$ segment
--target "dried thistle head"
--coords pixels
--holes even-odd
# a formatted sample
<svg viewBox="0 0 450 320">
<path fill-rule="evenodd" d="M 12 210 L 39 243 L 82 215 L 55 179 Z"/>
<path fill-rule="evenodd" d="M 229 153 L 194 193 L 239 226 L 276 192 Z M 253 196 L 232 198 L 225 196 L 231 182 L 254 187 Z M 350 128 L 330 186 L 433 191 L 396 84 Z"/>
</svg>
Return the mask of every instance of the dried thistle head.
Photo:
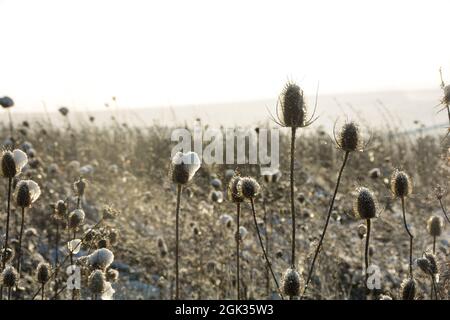
<svg viewBox="0 0 450 320">
<path fill-rule="evenodd" d="M 88 261 L 90 266 L 94 269 L 106 270 L 112 263 L 114 260 L 114 255 L 109 249 L 103 248 L 102 248 L 95 250 L 93 253 L 88 256 Z"/>
<path fill-rule="evenodd" d="M 242 177 L 237 184 L 237 189 L 239 194 L 242 198 L 249 199 L 253 199 L 259 194 L 260 190 L 261 189 L 259 184 L 254 178 L 248 177 Z"/>
<path fill-rule="evenodd" d="M 62 200 L 58 200 L 55 205 L 55 213 L 61 218 L 66 216 L 68 207 L 66 202 Z"/>
<path fill-rule="evenodd" d="M 304 127 L 310 124 L 306 118 L 306 106 L 304 98 L 303 90 L 296 84 L 289 81 L 285 86 L 283 90 L 278 99 L 277 108 L 277 114 L 278 122 L 282 127 L 295 127 L 293 128 Z"/>
<path fill-rule="evenodd" d="M 117 281 L 119 277 L 119 271 L 115 270 L 117 269 L 111 269 L 111 268 L 107 270 L 106 275 L 106 280 L 111 282 L 113 283 L 117 282 Z"/>
<path fill-rule="evenodd" d="M 284 294 L 291 297 L 298 296 L 300 295 L 301 279 L 299 272 L 292 268 L 288 268 L 284 273 L 282 277 L 281 285 L 281 289 Z"/>
<path fill-rule="evenodd" d="M 61 107 L 57 110 L 62 114 L 60 115 L 67 116 L 69 112 L 69 109 L 66 107 Z"/>
<path fill-rule="evenodd" d="M 0 106 L 6 109 L 14 106 L 14 102 L 13 99 L 7 96 L 5 96 L 0 98 Z"/>
<path fill-rule="evenodd" d="M 171 163 L 171 168 L 170 173 L 171 179 L 175 184 L 184 185 L 188 183 L 193 177 L 200 167 L 201 163 L 199 156 L 194 152 L 186 152 L 188 153 L 177 152 L 173 157 Z"/>
<path fill-rule="evenodd" d="M 51 266 L 47 263 L 40 263 L 37 267 L 36 271 L 36 275 L 37 281 L 41 284 L 45 284 L 50 279 L 51 273 Z"/>
<path fill-rule="evenodd" d="M 7 266 L 6 266 L 2 273 L 2 283 L 4 287 L 10 288 L 15 287 L 19 279 L 19 275 L 15 268 L 13 266 L 9 265 Z"/>
<path fill-rule="evenodd" d="M 338 132 L 338 137 L 335 137 L 335 141 L 339 148 L 346 152 L 361 151 L 363 147 L 363 142 L 359 127 L 357 123 L 352 121 L 344 124 L 339 133 Z"/>
<path fill-rule="evenodd" d="M 74 189 L 78 197 L 83 197 L 84 195 L 87 184 L 86 180 L 81 177 L 74 183 Z"/>
<path fill-rule="evenodd" d="M 70 213 L 68 219 L 68 227 L 71 229 L 76 229 L 83 223 L 85 218 L 85 214 L 83 210 L 81 209 L 76 209 Z"/>
<path fill-rule="evenodd" d="M 228 192 L 228 197 L 231 201 L 235 203 L 239 203 L 244 201 L 244 198 L 240 195 L 238 190 L 237 187 L 238 184 L 241 179 L 240 175 L 238 171 L 236 171 L 233 176 L 229 182 L 227 190 Z"/>
<path fill-rule="evenodd" d="M 417 283 L 414 278 L 407 278 L 402 282 L 401 287 L 401 292 L 402 300 L 414 300 L 416 295 L 417 289 Z"/>
<path fill-rule="evenodd" d="M 14 194 L 14 199 L 17 206 L 23 208 L 30 207 L 32 203 L 33 203 L 40 197 L 41 191 L 39 185 L 35 182 L 31 180 L 20 180 L 16 186 Z"/>
<path fill-rule="evenodd" d="M 354 202 L 354 210 L 358 215 L 361 219 L 371 219 L 376 217 L 378 205 L 374 195 L 369 189 L 364 187 L 357 188 L 357 196 Z"/>
<path fill-rule="evenodd" d="M 441 217 L 433 215 L 433 216 L 430 217 L 427 222 L 427 229 L 429 233 L 432 237 L 437 237 L 441 236 L 444 225 L 443 219 Z"/>
<path fill-rule="evenodd" d="M 14 151 L 5 150 L 2 152 L 1 165 L 1 172 L 4 178 L 11 178 L 15 177 L 19 173 L 20 173 L 23 167 L 27 164 L 28 160 L 26 153 L 19 149 L 12 150 Z"/>
<path fill-rule="evenodd" d="M 102 294 L 106 289 L 106 281 L 104 273 L 100 270 L 93 270 L 88 279 L 88 284 L 90 291 L 94 294 Z"/>
<path fill-rule="evenodd" d="M 413 185 L 411 180 L 407 173 L 403 171 L 395 170 L 392 175 L 390 181 L 390 185 L 391 191 L 396 198 L 403 198 L 408 196 L 412 191 Z"/>
<path fill-rule="evenodd" d="M 438 269 L 438 265 L 436 255 L 435 255 L 431 252 L 427 252 L 424 252 L 423 257 L 428 260 L 430 273 L 434 276 L 438 274 L 439 270 Z"/>
</svg>

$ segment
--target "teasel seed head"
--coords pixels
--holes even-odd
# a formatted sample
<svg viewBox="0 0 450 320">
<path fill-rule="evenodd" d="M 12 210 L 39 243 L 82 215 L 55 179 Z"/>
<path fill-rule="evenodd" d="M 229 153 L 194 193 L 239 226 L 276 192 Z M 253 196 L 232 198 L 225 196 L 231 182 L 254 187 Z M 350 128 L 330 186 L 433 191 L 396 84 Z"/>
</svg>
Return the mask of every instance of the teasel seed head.
<svg viewBox="0 0 450 320">
<path fill-rule="evenodd" d="M 95 269 L 105 270 L 111 265 L 114 260 L 114 255 L 109 249 L 103 248 L 102 248 L 95 250 L 93 253 L 88 256 L 88 261 L 91 267 Z"/>
<path fill-rule="evenodd" d="M 160 252 L 161 257 L 163 258 L 167 256 L 168 251 L 167 246 L 163 238 L 159 237 L 157 240 L 157 244 Z"/>
<path fill-rule="evenodd" d="M 119 271 L 115 269 L 111 269 L 111 268 L 107 270 L 106 275 L 106 280 L 113 283 L 117 282 L 117 281 L 119 277 Z"/>
<path fill-rule="evenodd" d="M 94 270 L 90 275 L 88 279 L 88 284 L 90 291 L 94 294 L 102 294 L 106 289 L 106 281 L 104 273 L 100 270 Z"/>
<path fill-rule="evenodd" d="M 362 138 L 360 133 L 359 126 L 354 122 L 349 122 L 344 124 L 340 132 L 336 142 L 339 148 L 346 152 L 350 152 L 359 151 L 362 149 Z"/>
<path fill-rule="evenodd" d="M 357 188 L 357 196 L 354 203 L 354 211 L 358 214 L 361 219 L 371 219 L 376 217 L 378 205 L 374 195 L 370 190 L 364 187 Z"/>
<path fill-rule="evenodd" d="M 261 188 L 260 187 L 259 183 L 253 178 L 249 177 L 242 177 L 237 184 L 237 189 L 239 194 L 242 198 L 251 199 L 255 198 L 259 193 Z"/>
<path fill-rule="evenodd" d="M 307 125 L 306 114 L 306 107 L 303 92 L 300 87 L 296 83 L 288 82 L 285 86 L 282 92 L 279 97 L 278 101 L 277 110 L 278 120 L 281 125 L 285 127 L 303 127 Z"/>
<path fill-rule="evenodd" d="M 170 175 L 172 180 L 175 184 L 184 185 L 188 183 L 193 177 L 200 167 L 201 165 L 200 159 L 196 152 L 191 152 L 183 153 L 178 151 L 172 158 Z"/>
<path fill-rule="evenodd" d="M 401 285 L 401 295 L 403 300 L 414 300 L 416 295 L 417 288 L 417 284 L 414 278 L 408 278 L 404 280 Z"/>
<path fill-rule="evenodd" d="M 363 239 L 367 232 L 367 226 L 364 224 L 360 224 L 358 227 L 358 235 L 360 239 Z"/>
<path fill-rule="evenodd" d="M 1 106 L 6 109 L 14 106 L 14 102 L 13 99 L 7 96 L 5 96 L 0 98 L 0 106 Z"/>
<path fill-rule="evenodd" d="M 233 176 L 229 182 L 227 190 L 228 190 L 228 196 L 231 201 L 235 203 L 239 203 L 244 201 L 244 199 L 239 193 L 237 186 L 241 178 L 238 172 L 235 172 L 234 176 Z"/>
<path fill-rule="evenodd" d="M 300 275 L 296 270 L 292 268 L 288 268 L 284 273 L 282 277 L 281 285 L 281 289 L 284 294 L 291 297 L 298 296 L 300 295 L 301 280 L 301 276 Z"/>
<path fill-rule="evenodd" d="M 441 236 L 444 225 L 443 219 L 441 217 L 433 215 L 433 216 L 430 217 L 427 222 L 427 229 L 429 233 L 432 237 L 437 237 Z"/>
<path fill-rule="evenodd" d="M 58 200 L 55 205 L 55 210 L 56 214 L 60 217 L 65 217 L 67 213 L 67 206 L 66 202 L 62 200 Z"/>
<path fill-rule="evenodd" d="M 430 270 L 431 275 L 435 275 L 438 274 L 439 270 L 438 269 L 438 265 L 436 257 L 432 252 L 425 252 L 423 255 L 424 258 L 428 260 L 429 264 Z"/>
<path fill-rule="evenodd" d="M 7 178 L 13 178 L 17 173 L 16 165 L 14 160 L 13 153 L 10 151 L 4 151 L 2 157 L 1 162 L 2 168 L 1 166 L 2 171 L 2 175 Z"/>
<path fill-rule="evenodd" d="M 30 207 L 32 203 L 33 203 L 40 197 L 41 191 L 39 185 L 35 182 L 31 180 L 20 180 L 15 187 L 14 198 L 17 206 L 23 208 Z"/>
<path fill-rule="evenodd" d="M 17 283 L 19 279 L 19 275 L 15 268 L 13 266 L 9 265 L 7 266 L 6 266 L 2 273 L 2 280 L 3 286 L 8 287 L 6 288 L 11 288 L 17 285 Z"/>
<path fill-rule="evenodd" d="M 391 191 L 396 198 L 403 198 L 408 196 L 412 191 L 412 182 L 408 174 L 403 171 L 395 170 L 392 175 L 391 178 L 390 183 Z"/>
<path fill-rule="evenodd" d="M 87 185 L 86 180 L 81 177 L 74 183 L 74 188 L 76 192 L 77 196 L 82 197 L 84 196 L 85 190 Z"/>
<path fill-rule="evenodd" d="M 85 217 L 85 214 L 83 210 L 81 209 L 76 209 L 70 213 L 69 216 L 69 220 L 68 225 L 70 229 L 75 229 L 79 227 L 84 221 Z"/>
<path fill-rule="evenodd" d="M 97 241 L 97 248 L 107 248 L 109 247 L 109 243 L 108 239 L 104 238 Z"/>
<path fill-rule="evenodd" d="M 45 284 L 50 279 L 51 273 L 51 266 L 47 263 L 40 263 L 37 267 L 37 274 L 36 272 L 37 281 L 41 284 Z"/>
</svg>

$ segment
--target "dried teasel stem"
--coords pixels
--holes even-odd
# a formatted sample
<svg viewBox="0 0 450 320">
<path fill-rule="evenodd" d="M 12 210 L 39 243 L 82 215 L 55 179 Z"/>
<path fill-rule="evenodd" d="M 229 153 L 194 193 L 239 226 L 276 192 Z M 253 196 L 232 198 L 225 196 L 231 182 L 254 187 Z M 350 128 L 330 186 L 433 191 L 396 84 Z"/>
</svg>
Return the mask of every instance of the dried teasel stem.
<svg viewBox="0 0 450 320">
<path fill-rule="evenodd" d="M 235 234 L 236 240 L 236 278 L 237 296 L 237 300 L 240 300 L 240 244 L 241 240 L 240 229 L 240 202 L 236 202 L 236 215 L 237 213 L 236 223 L 237 227 L 236 228 L 236 236 Z"/>
<path fill-rule="evenodd" d="M 406 219 L 405 204 L 405 198 L 403 197 L 401 197 L 402 210 L 403 214 L 403 218 L 404 226 L 408 234 L 410 239 L 409 266 L 409 275 L 411 279 L 413 275 L 412 272 L 413 261 L 412 258 L 413 242 L 413 238 L 414 238 L 409 229 L 407 225 Z"/>
<path fill-rule="evenodd" d="M 6 253 L 6 251 L 8 247 L 9 231 L 10 213 L 11 195 L 12 183 L 12 179 L 10 176 L 8 179 L 8 190 L 7 207 L 7 211 L 6 230 L 5 239 L 4 252 Z M 2 265 L 2 271 L 5 267 L 6 261 L 6 255 L 7 254 L 3 254 Z"/>
<path fill-rule="evenodd" d="M 292 227 L 292 242 L 291 246 L 292 250 L 291 255 L 291 264 L 292 268 L 295 268 L 295 262 L 296 229 L 295 211 L 294 192 L 294 169 L 295 149 L 296 127 L 291 127 L 291 146 L 290 153 L 291 151 L 290 168 L 290 199 L 291 205 Z"/>
<path fill-rule="evenodd" d="M 25 214 L 25 207 L 22 207 L 21 210 L 21 224 L 19 236 L 19 244 L 17 262 L 17 269 L 19 277 L 20 280 L 21 273 L 21 269 L 22 251 L 22 242 L 24 226 Z"/>
<path fill-rule="evenodd" d="M 323 231 L 317 247 L 308 273 L 307 279 L 304 290 L 303 289 L 302 298 L 303 298 L 308 288 L 314 269 L 315 263 L 323 241 L 329 222 L 334 204 L 335 199 L 337 194 L 343 172 L 349 156 L 349 151 L 346 151 L 345 153 L 343 162 L 339 172 L 334 192 L 329 208 L 328 212 L 327 217 Z"/>
<path fill-rule="evenodd" d="M 366 223 L 367 229 L 366 235 L 365 254 L 365 284 L 367 288 L 368 275 L 369 259 L 369 245 L 370 237 L 371 225 L 371 221 L 370 219 L 366 219 Z"/>
<path fill-rule="evenodd" d="M 251 203 L 251 206 L 252 210 L 253 218 L 259 241 L 267 265 L 271 273 L 281 298 L 284 299 L 283 295 L 282 295 L 278 281 L 274 273 L 270 262 L 267 255 L 261 236 L 257 222 L 255 208 L 254 203 L 254 199 L 252 198 L 250 199 Z"/>
<path fill-rule="evenodd" d="M 180 204 L 182 188 L 182 184 L 178 184 L 177 187 L 177 194 L 176 215 L 176 235 L 175 256 L 175 270 L 176 274 L 175 276 L 176 286 L 175 299 L 179 301 L 179 218 Z"/>
</svg>

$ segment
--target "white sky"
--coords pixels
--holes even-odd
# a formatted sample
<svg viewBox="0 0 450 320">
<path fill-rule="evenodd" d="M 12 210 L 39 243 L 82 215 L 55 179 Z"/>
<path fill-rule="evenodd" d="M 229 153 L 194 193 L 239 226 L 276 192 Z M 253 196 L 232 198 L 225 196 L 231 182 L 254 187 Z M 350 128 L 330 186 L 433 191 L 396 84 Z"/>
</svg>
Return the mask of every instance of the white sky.
<svg viewBox="0 0 450 320">
<path fill-rule="evenodd" d="M 450 83 L 450 44 L 448 33 L 450 10 L 450 1 L 314 1 L 246 1 L 242 0 L 206 1 L 62 0 L 0 0 L 0 95 L 12 96 L 20 108 L 39 108 L 43 99 L 51 109 L 60 105 L 101 108 L 113 95 L 118 97 L 119 105 L 132 107 L 207 103 L 271 98 L 276 97 L 288 77 L 303 84 L 308 93 L 313 93 L 320 79 L 321 93 L 426 88 L 437 88 L 439 84 L 438 67 L 442 66 Z"/>
</svg>

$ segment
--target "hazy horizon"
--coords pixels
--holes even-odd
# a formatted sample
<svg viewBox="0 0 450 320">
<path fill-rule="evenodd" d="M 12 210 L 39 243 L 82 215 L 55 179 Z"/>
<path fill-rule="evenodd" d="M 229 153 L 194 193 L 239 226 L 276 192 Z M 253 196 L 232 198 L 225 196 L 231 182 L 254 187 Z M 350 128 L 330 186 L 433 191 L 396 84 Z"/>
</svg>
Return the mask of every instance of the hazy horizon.
<svg viewBox="0 0 450 320">
<path fill-rule="evenodd" d="M 41 109 L 44 100 L 49 110 L 56 110 L 60 105 L 83 110 L 94 107 L 101 109 L 114 95 L 120 108 L 132 108 L 211 104 L 272 99 L 277 96 L 288 79 L 298 82 L 308 95 L 313 95 L 320 81 L 320 95 L 382 91 L 438 89 L 440 82 L 438 70 L 442 65 L 444 77 L 450 80 L 450 43 L 445 40 L 446 21 L 450 6 L 448 1 L 409 2 L 405 4 L 385 0 L 374 3 L 362 3 L 358 1 L 280 1 L 272 2 L 250 1 L 229 1 L 225 3 L 197 0 L 187 2 L 174 0 L 159 2 L 114 0 L 110 1 L 0 0 L 2 40 L 7 47 L 1 54 L 2 72 L 0 79 L 0 96 L 7 95 L 15 99 L 16 109 L 25 110 Z"/>
</svg>

